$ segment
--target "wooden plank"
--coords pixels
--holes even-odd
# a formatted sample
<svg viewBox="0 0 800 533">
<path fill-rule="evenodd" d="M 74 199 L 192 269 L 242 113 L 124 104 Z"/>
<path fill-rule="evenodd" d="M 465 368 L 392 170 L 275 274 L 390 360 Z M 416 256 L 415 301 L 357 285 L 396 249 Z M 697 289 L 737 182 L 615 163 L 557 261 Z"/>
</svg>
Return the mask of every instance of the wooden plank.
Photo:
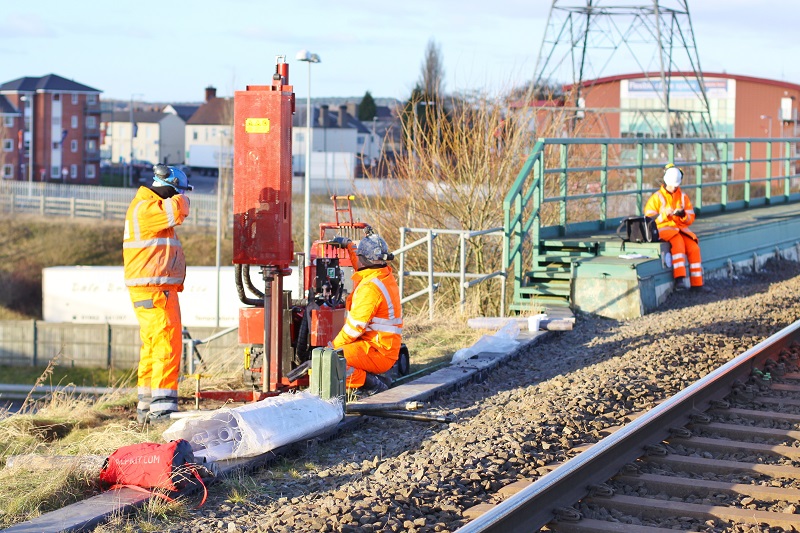
<svg viewBox="0 0 800 533">
<path fill-rule="evenodd" d="M 771 404 L 776 405 L 792 406 L 796 406 L 800 407 L 800 399 L 787 398 L 773 397 L 758 396 L 752 401 L 755 403 Z"/>
<path fill-rule="evenodd" d="M 591 519 L 583 519 L 577 522 L 555 522 L 548 524 L 548 529 L 559 532 L 570 533 L 675 533 L 675 529 L 660 528 L 634 524 L 629 524 Z"/>
<path fill-rule="evenodd" d="M 795 385 L 783 383 L 772 383 L 769 388 L 774 391 L 789 392 L 793 392 L 800 393 L 800 385 Z"/>
<path fill-rule="evenodd" d="M 648 463 L 666 465 L 675 470 L 701 474 L 707 472 L 727 474 L 733 472 L 768 475 L 774 477 L 784 477 L 792 479 L 800 479 L 800 468 L 790 466 L 771 464 L 751 463 L 735 461 L 714 459 L 669 454 L 661 457 L 651 456 L 644 458 Z"/>
<path fill-rule="evenodd" d="M 505 498 L 509 497 L 519 492 L 525 488 L 532 484 L 533 480 L 525 478 L 516 481 L 503 487 L 498 490 L 498 494 Z"/>
<path fill-rule="evenodd" d="M 473 520 L 484 514 L 486 512 L 494 508 L 496 506 L 493 504 L 481 503 L 463 511 L 463 516 L 469 520 Z"/>
<path fill-rule="evenodd" d="M 718 439 L 714 439 L 702 437 L 692 437 L 688 439 L 680 438 L 670 438 L 668 443 L 682 445 L 691 448 L 720 451 L 742 452 L 761 453 L 775 455 L 795 459 L 800 458 L 800 448 L 796 448 L 788 446 L 774 445 Z"/>
<path fill-rule="evenodd" d="M 747 436 L 769 439 L 791 439 L 795 440 L 800 439 L 800 431 L 758 427 L 752 426 L 744 426 L 736 424 L 732 424 L 712 422 L 703 424 L 693 424 L 694 428 L 727 436 L 733 436 L 739 438 Z"/>
<path fill-rule="evenodd" d="M 695 504 L 621 495 L 616 495 L 610 498 L 604 497 L 597 497 L 587 498 L 587 502 L 618 510 L 627 514 L 647 516 L 662 518 L 672 518 L 678 516 L 686 516 L 701 520 L 718 519 L 756 526 L 766 524 L 772 527 L 779 527 L 790 530 L 800 529 L 800 515 L 788 514 L 721 506 Z"/>
<path fill-rule="evenodd" d="M 720 409 L 712 408 L 707 412 L 723 415 L 728 414 L 755 420 L 766 420 L 781 421 L 791 423 L 800 423 L 800 415 L 796 414 L 778 412 L 774 411 L 769 411 L 753 410 L 737 408 L 730 408 Z"/>
<path fill-rule="evenodd" d="M 665 492 L 673 496 L 683 497 L 689 494 L 726 493 L 733 495 L 744 495 L 767 501 L 781 501 L 800 502 L 800 490 L 791 488 L 774 487 L 754 484 L 730 483 L 693 478 L 689 478 L 651 474 L 643 474 L 635 476 L 623 475 L 614 478 L 635 487 L 644 484 L 661 492 Z"/>
</svg>

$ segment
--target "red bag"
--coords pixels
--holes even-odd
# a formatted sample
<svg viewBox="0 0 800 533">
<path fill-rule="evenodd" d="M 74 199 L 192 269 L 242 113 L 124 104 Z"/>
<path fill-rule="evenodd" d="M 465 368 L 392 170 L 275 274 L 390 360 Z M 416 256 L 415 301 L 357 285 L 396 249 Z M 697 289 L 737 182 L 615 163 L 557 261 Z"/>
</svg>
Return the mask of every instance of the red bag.
<svg viewBox="0 0 800 533">
<path fill-rule="evenodd" d="M 172 492 L 177 492 L 193 483 L 195 479 L 206 489 L 198 472 L 200 466 L 196 464 L 192 448 L 189 442 L 182 438 L 165 444 L 153 443 L 142 443 L 122 447 L 113 452 L 106 460 L 100 472 L 100 481 L 112 485 L 111 489 L 123 486 L 144 489 L 162 489 Z M 169 500 L 171 499 L 158 493 L 152 493 Z M 205 502 L 205 494 L 201 504 Z"/>
</svg>

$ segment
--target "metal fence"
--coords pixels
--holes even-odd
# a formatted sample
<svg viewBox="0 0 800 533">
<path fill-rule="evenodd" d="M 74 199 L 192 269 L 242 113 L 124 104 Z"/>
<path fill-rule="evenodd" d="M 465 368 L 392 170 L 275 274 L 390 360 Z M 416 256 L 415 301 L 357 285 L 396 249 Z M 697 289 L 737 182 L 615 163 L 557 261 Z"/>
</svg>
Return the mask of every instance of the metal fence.
<svg viewBox="0 0 800 533">
<path fill-rule="evenodd" d="M 99 324 L 50 323 L 37 320 L 0 321 L 0 365 L 44 367 L 55 358 L 59 367 L 72 367 L 130 369 L 136 368 L 139 358 L 140 342 L 138 326 Z M 196 341 L 187 343 L 187 353 L 193 352 L 192 347 L 196 348 L 203 363 L 217 367 L 241 364 L 241 357 L 233 355 L 238 345 L 238 335 L 230 333 L 236 329 L 204 328 L 199 327 L 184 330 Z M 190 373 L 194 370 L 196 354 L 186 358 L 184 369 Z"/>
<path fill-rule="evenodd" d="M 32 214 L 51 217 L 86 218 L 105 220 L 124 220 L 128 206 L 136 193 L 135 189 L 81 185 L 41 183 L 32 183 L 8 181 L 0 183 L 0 213 L 11 215 L 18 214 Z M 213 194 L 192 193 L 191 197 L 192 211 L 184 224 L 189 226 L 214 227 L 217 222 L 217 197 Z M 232 227 L 232 214 L 228 222 L 228 227 Z"/>
</svg>

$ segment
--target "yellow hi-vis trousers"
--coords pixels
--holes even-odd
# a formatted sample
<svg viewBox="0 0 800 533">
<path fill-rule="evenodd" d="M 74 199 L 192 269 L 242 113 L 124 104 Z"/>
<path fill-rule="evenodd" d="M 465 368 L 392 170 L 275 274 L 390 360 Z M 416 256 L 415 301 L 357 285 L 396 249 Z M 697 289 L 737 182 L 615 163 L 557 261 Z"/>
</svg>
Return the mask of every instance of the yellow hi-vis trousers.
<svg viewBox="0 0 800 533">
<path fill-rule="evenodd" d="M 178 382 L 182 351 L 182 328 L 178 294 L 176 290 L 163 290 L 150 287 L 128 287 L 136 316 L 140 326 L 141 349 L 138 370 L 138 389 L 139 403 L 136 410 L 140 413 L 148 411 L 154 415 L 162 412 L 178 410 L 177 396 Z"/>
</svg>

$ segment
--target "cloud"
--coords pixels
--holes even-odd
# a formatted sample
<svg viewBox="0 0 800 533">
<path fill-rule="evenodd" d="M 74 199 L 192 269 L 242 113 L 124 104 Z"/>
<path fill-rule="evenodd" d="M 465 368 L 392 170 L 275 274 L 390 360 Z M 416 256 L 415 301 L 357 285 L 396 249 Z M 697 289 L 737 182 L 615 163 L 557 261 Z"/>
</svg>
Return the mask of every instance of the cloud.
<svg viewBox="0 0 800 533">
<path fill-rule="evenodd" d="M 27 13 L 23 14 L 19 13 L 12 13 L 7 16 L 4 21 L 0 22 L 0 38 L 4 37 L 9 38 L 54 38 L 58 35 L 56 30 L 52 27 L 41 17 L 35 14 Z"/>
</svg>

